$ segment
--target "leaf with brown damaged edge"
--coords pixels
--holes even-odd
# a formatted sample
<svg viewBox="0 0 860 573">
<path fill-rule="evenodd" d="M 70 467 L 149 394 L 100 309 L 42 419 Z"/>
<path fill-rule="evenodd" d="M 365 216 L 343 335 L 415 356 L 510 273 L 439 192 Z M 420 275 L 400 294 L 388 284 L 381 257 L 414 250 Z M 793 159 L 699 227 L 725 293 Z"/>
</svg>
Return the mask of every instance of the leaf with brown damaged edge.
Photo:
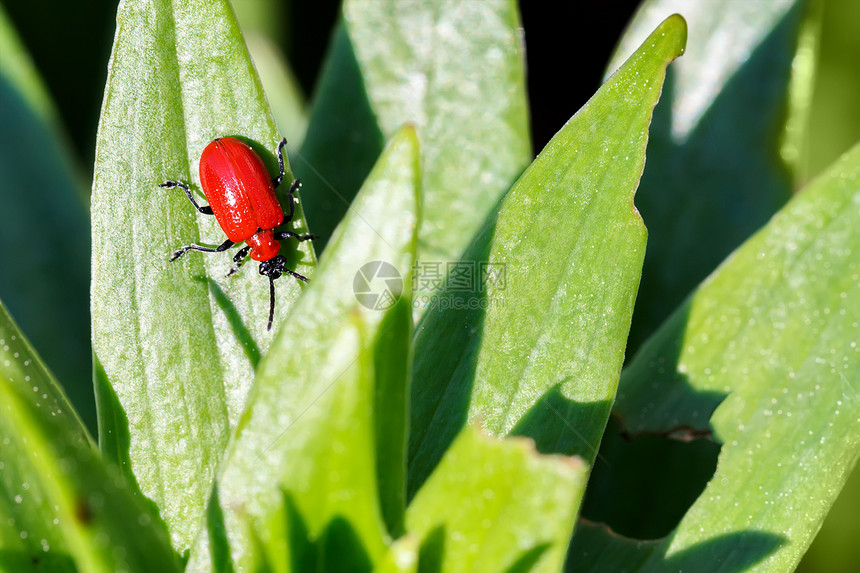
<svg viewBox="0 0 860 573">
<path fill-rule="evenodd" d="M 796 566 L 860 455 L 860 400 L 853 381 L 860 379 L 860 343 L 858 339 L 860 268 L 856 255 L 860 250 L 860 145 L 849 152 L 799 194 L 759 232 L 733 253 L 670 320 L 646 343 L 623 374 L 616 406 L 630 431 L 666 431 L 684 424 L 701 429 L 709 421 L 715 440 L 723 444 L 715 474 L 663 547 L 642 570 L 665 570 L 670 562 L 675 568 L 692 569 L 707 567 L 718 559 L 726 571 L 739 570 L 763 559 L 762 567 L 789 571 Z"/>
</svg>

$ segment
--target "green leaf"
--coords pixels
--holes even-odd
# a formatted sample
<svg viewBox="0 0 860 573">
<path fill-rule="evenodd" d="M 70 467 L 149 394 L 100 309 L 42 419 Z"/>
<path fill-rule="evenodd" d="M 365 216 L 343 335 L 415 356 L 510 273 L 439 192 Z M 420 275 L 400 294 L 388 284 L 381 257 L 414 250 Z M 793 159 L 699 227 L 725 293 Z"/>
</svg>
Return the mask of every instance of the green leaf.
<svg viewBox="0 0 860 573">
<path fill-rule="evenodd" d="M 618 571 L 633 572 L 647 570 L 663 571 L 670 573 L 685 571 L 691 561 L 702 563 L 692 570 L 731 572 L 747 571 L 759 564 L 768 552 L 780 544 L 779 538 L 765 532 L 751 531 L 721 535 L 671 555 L 662 556 L 666 545 L 658 541 L 641 541 L 625 538 L 614 533 L 605 526 L 581 521 L 577 526 L 565 571 L 569 573 L 592 571 Z M 730 555 L 727 559 L 714 559 L 715 555 Z"/>
<path fill-rule="evenodd" d="M 93 399 L 88 320 L 89 238 L 85 190 L 62 132 L 59 119 L 48 94 L 5 13 L 0 6 L 0 124 L 3 128 L 0 144 L 0 242 L 3 246 L 3 270 L 0 274 L 0 295 L 27 335 L 39 349 L 47 364 L 58 376 L 91 432 L 95 432 L 95 404 Z"/>
<path fill-rule="evenodd" d="M 463 295 L 461 280 L 452 275 L 435 308 L 428 310 L 417 332 L 410 448 L 410 493 L 425 479 L 465 421 L 480 415 L 492 435 L 523 434 L 534 437 L 539 451 L 582 455 L 589 463 L 594 459 L 617 386 L 646 242 L 646 231 L 631 202 L 642 169 L 650 114 L 659 96 L 666 65 L 683 51 L 686 27 L 681 17 L 668 18 L 625 65 L 553 139 L 506 196 L 495 220 L 490 219 L 461 263 L 465 269 L 484 270 L 490 278 Z"/>
<path fill-rule="evenodd" d="M 646 166 L 635 202 L 649 230 L 648 246 L 628 349 L 632 354 L 657 327 L 728 254 L 765 223 L 792 196 L 792 181 L 787 167 L 780 158 L 790 93 L 793 65 L 807 4 L 806 0 L 783 0 L 765 3 L 724 0 L 680 4 L 666 0 L 645 2 L 622 40 L 609 69 L 614 69 L 663 18 L 679 10 L 690 24 L 690 42 L 684 58 L 668 71 L 664 96 L 654 112 Z"/>
<path fill-rule="evenodd" d="M 304 180 L 320 191 L 306 198 L 308 219 L 325 238 L 340 219 L 373 162 L 381 142 L 407 121 L 415 123 L 421 138 L 425 206 L 418 251 L 419 261 L 456 261 L 498 200 L 531 159 L 525 86 L 524 57 L 518 11 L 514 0 L 463 2 L 444 0 L 416 2 L 347 0 L 343 7 L 343 18 L 321 79 L 311 115 L 309 133 L 296 168 Z"/>
<path fill-rule="evenodd" d="M 860 518 L 855 509 L 860 506 L 860 466 L 856 465 L 853 472 L 842 489 L 822 525 L 821 529 L 804 555 L 796 571 L 800 573 L 813 573 L 824 570 L 843 571 L 850 571 L 860 558 L 860 548 L 857 547 L 856 534 L 860 527 Z"/>
<path fill-rule="evenodd" d="M 197 164 L 202 148 L 217 136 L 242 135 L 256 148 L 274 174 L 277 166 L 273 152 L 279 137 L 228 2 L 195 0 L 143 2 L 128 0 L 121 4 L 98 136 L 93 197 L 92 325 L 95 355 L 125 414 L 110 417 L 128 424 L 106 436 L 105 450 L 122 447 L 110 442 L 110 436 L 130 435 L 128 458 L 142 492 L 157 503 L 179 551 L 189 548 L 205 505 L 215 469 L 242 408 L 260 356 L 265 353 L 273 334 L 266 331 L 269 302 L 268 285 L 251 268 L 231 278 L 224 278 L 232 263 L 228 254 L 210 255 L 193 252 L 170 264 L 169 254 L 181 245 L 199 242 L 219 244 L 225 236 L 213 218 L 197 214 L 181 191 L 159 189 L 158 184 L 170 178 L 189 182 L 200 193 Z M 313 269 L 314 257 L 308 242 L 284 247 L 292 267 L 306 276 Z M 302 287 L 287 278 L 278 282 L 276 324 L 280 324 Z M 300 210 L 289 229 L 305 230 Z"/>
<path fill-rule="evenodd" d="M 654 434 L 634 435 L 624 431 L 618 416 L 611 416 L 601 442 L 599 455 L 589 478 L 589 485 L 581 513 L 584 518 L 595 523 L 605 523 L 617 534 L 638 539 L 651 540 L 664 538 L 673 530 L 689 508 L 701 494 L 716 468 L 720 449 L 707 432 L 680 428 L 668 434 Z M 645 466 L 652 471 L 642 471 Z"/>
<path fill-rule="evenodd" d="M 762 559 L 769 570 L 794 570 L 860 455 L 860 366 L 857 327 L 860 317 L 858 290 L 860 236 L 856 231 L 860 222 L 860 146 L 856 148 L 795 198 L 761 231 L 734 253 L 644 347 L 624 373 L 615 408 L 630 433 L 667 432 L 679 427 L 712 431 L 714 438 L 723 444 L 714 476 L 677 528 L 641 570 L 669 570 L 666 559 L 674 555 L 671 570 L 709 569 L 717 561 L 727 570 L 739 570 Z M 732 543 L 715 542 L 728 535 Z"/>
<path fill-rule="evenodd" d="M 308 219 L 313 225 L 314 233 L 321 237 L 316 242 L 317 249 L 322 249 L 341 220 L 383 149 L 385 139 L 378 126 L 376 114 L 369 101 L 363 78 L 347 33 L 341 23 L 334 31 L 329 55 L 324 65 L 311 108 L 308 130 L 295 166 L 296 172 L 308 188 L 313 188 L 314 192 L 304 199 Z"/>
<path fill-rule="evenodd" d="M 12 91 L 20 101 L 19 105 L 24 104 L 29 115 L 41 120 L 49 128 L 57 129 L 59 121 L 58 114 L 46 88 L 4 8 L 0 6 L 0 47 L 0 77 L 3 81 L 3 89 Z M 16 102 L 4 98 L 0 110 L 12 117 L 9 112 Z"/>
<path fill-rule="evenodd" d="M 415 250 L 419 185 L 418 148 L 414 128 L 404 128 L 389 144 L 335 235 L 308 290 L 295 306 L 261 367 L 246 409 L 219 475 L 219 494 L 232 552 L 239 555 L 249 552 L 240 522 L 250 520 L 266 548 L 291 571 L 327 570 L 326 560 L 338 559 L 350 571 L 370 570 L 385 552 L 390 522 L 403 523 L 395 514 L 399 499 L 401 515 L 405 484 L 406 403 L 409 362 L 395 355 L 403 351 L 408 357 L 412 326 L 409 281 Z M 386 285 L 393 293 L 403 292 L 397 303 L 383 312 L 389 301 L 358 298 L 357 293 L 377 294 Z M 190 572 L 207 570 L 206 539 L 201 539 L 189 565 Z M 380 261 L 397 272 L 387 279 Z M 382 473 L 400 473 L 400 478 L 383 478 Z"/>
<path fill-rule="evenodd" d="M 418 539 L 412 536 L 407 535 L 398 539 L 389 548 L 388 552 L 381 560 L 374 569 L 374 573 L 417 573 L 419 564 L 419 550 Z"/>
<path fill-rule="evenodd" d="M 68 400 L 2 305 L 0 307 L 0 444 L 0 569 L 11 572 L 27 570 L 109 572 L 120 571 L 180 571 L 162 523 L 154 520 L 139 498 L 134 498 L 123 478 L 114 466 L 104 466 L 87 432 Z"/>
<path fill-rule="evenodd" d="M 788 88 L 785 127 L 781 143 L 780 156 L 791 170 L 791 177 L 795 193 L 813 176 L 819 172 L 810 173 L 810 144 L 812 140 L 812 123 L 813 103 L 822 55 L 820 48 L 823 32 L 823 2 L 803 0 L 805 14 L 796 31 L 796 50 L 791 66 L 791 76 Z M 829 157 L 830 162 L 839 154 Z M 847 146 L 839 151 L 846 150 Z"/>
<path fill-rule="evenodd" d="M 801 160 L 806 159 L 807 164 L 802 172 L 806 179 L 816 176 L 860 139 L 860 110 L 856 104 L 860 96 L 860 78 L 856 66 L 856 54 L 860 53 L 860 37 L 855 32 L 854 23 L 860 19 L 860 4 L 853 2 L 830 2 L 813 2 L 813 8 L 820 8 L 822 21 L 816 64 L 818 68 L 815 78 L 815 83 L 810 113 L 808 135 L 801 150 Z"/>
<path fill-rule="evenodd" d="M 491 438 L 468 425 L 455 441 L 437 468 L 412 501 L 407 512 L 407 528 L 410 534 L 422 538 L 419 569 L 447 572 L 558 571 L 562 565 L 587 477 L 587 468 L 581 459 L 538 455 L 531 441 L 520 438 L 505 440 Z"/>
<path fill-rule="evenodd" d="M 259 75 L 279 131 L 287 138 L 291 149 L 300 149 L 306 133 L 308 124 L 308 115 L 305 99 L 298 82 L 288 64 L 277 50 L 276 46 L 268 39 L 257 34 L 246 34 L 249 50 Z"/>
<path fill-rule="evenodd" d="M 287 45 L 293 29 L 292 23 L 287 20 L 292 14 L 293 10 L 290 2 L 284 2 L 277 0 L 232 0 L 231 4 L 243 33 L 247 40 L 251 35 L 264 38 L 282 45 Z"/>
<path fill-rule="evenodd" d="M 233 0 L 231 3 L 244 37 L 279 130 L 287 138 L 292 149 L 300 148 L 306 132 L 308 120 L 305 98 L 298 82 L 278 46 L 285 45 L 292 30 L 290 26 L 285 26 L 285 12 L 291 12 L 289 4 L 272 0 Z"/>
</svg>

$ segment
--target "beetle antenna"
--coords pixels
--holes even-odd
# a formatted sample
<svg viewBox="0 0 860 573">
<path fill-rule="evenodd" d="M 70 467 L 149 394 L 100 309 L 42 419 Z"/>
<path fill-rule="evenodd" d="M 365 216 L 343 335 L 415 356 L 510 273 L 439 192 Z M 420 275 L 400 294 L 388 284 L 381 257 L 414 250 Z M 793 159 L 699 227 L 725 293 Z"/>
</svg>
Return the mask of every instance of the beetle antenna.
<svg viewBox="0 0 860 573">
<path fill-rule="evenodd" d="M 274 280 L 271 275 L 269 275 L 270 285 L 270 310 L 268 323 L 267 330 L 270 331 L 272 327 L 275 304 L 275 291 Z"/>
</svg>

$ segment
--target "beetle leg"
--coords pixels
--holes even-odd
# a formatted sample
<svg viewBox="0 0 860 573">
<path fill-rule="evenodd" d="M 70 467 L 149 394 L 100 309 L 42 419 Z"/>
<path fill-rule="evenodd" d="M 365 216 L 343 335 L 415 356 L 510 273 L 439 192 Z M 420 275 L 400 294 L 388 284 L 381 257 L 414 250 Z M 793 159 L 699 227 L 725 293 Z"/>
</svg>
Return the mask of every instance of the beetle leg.
<svg viewBox="0 0 860 573">
<path fill-rule="evenodd" d="M 292 221 L 295 211 L 295 206 L 296 200 L 294 194 L 302 185 L 300 180 L 296 179 L 292 184 L 287 194 L 288 199 L 289 203 L 289 213 L 285 220 L 287 222 Z"/>
<path fill-rule="evenodd" d="M 247 261 L 247 257 L 250 252 L 251 246 L 246 246 L 241 249 L 234 255 L 233 260 L 236 264 L 229 271 L 226 276 L 231 276 L 239 271 L 242 265 Z"/>
<path fill-rule="evenodd" d="M 182 188 L 190 201 L 193 205 L 200 213 L 208 215 L 214 215 L 211 206 L 200 206 L 194 198 L 188 185 L 178 181 L 167 181 L 158 186 L 167 189 L 178 187 Z"/>
<path fill-rule="evenodd" d="M 274 237 L 276 241 L 280 241 L 292 237 L 296 238 L 299 242 L 303 241 L 310 240 L 318 238 L 318 236 L 310 234 L 304 235 L 299 235 L 293 232 L 289 231 L 283 231 L 274 233 Z"/>
<path fill-rule="evenodd" d="M 170 259 L 171 262 L 183 255 L 187 251 L 191 250 L 203 252 L 222 252 L 232 247 L 235 243 L 228 239 L 216 248 L 206 247 L 193 244 L 182 247 L 173 253 Z"/>
<path fill-rule="evenodd" d="M 283 271 L 299 280 L 300 280 L 306 283 L 308 282 L 308 279 L 304 276 L 289 269 L 285 268 L 284 267 Z"/>
<path fill-rule="evenodd" d="M 287 140 L 283 137 L 277 148 L 277 152 L 279 163 L 279 175 L 275 178 L 272 179 L 273 186 L 276 188 L 282 184 L 285 173 L 285 163 L 283 153 L 283 147 L 287 144 Z"/>
</svg>

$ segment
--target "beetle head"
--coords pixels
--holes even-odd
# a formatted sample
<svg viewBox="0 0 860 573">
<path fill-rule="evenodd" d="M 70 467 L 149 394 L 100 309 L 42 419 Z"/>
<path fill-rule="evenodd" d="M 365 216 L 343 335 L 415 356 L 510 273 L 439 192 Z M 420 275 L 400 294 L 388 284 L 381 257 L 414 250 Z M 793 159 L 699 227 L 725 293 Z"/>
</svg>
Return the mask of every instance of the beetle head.
<svg viewBox="0 0 860 573">
<path fill-rule="evenodd" d="M 287 264 L 287 259 L 282 255 L 277 255 L 269 260 L 261 262 L 259 269 L 259 274 L 269 277 L 272 281 L 280 277 L 283 273 Z"/>
</svg>

